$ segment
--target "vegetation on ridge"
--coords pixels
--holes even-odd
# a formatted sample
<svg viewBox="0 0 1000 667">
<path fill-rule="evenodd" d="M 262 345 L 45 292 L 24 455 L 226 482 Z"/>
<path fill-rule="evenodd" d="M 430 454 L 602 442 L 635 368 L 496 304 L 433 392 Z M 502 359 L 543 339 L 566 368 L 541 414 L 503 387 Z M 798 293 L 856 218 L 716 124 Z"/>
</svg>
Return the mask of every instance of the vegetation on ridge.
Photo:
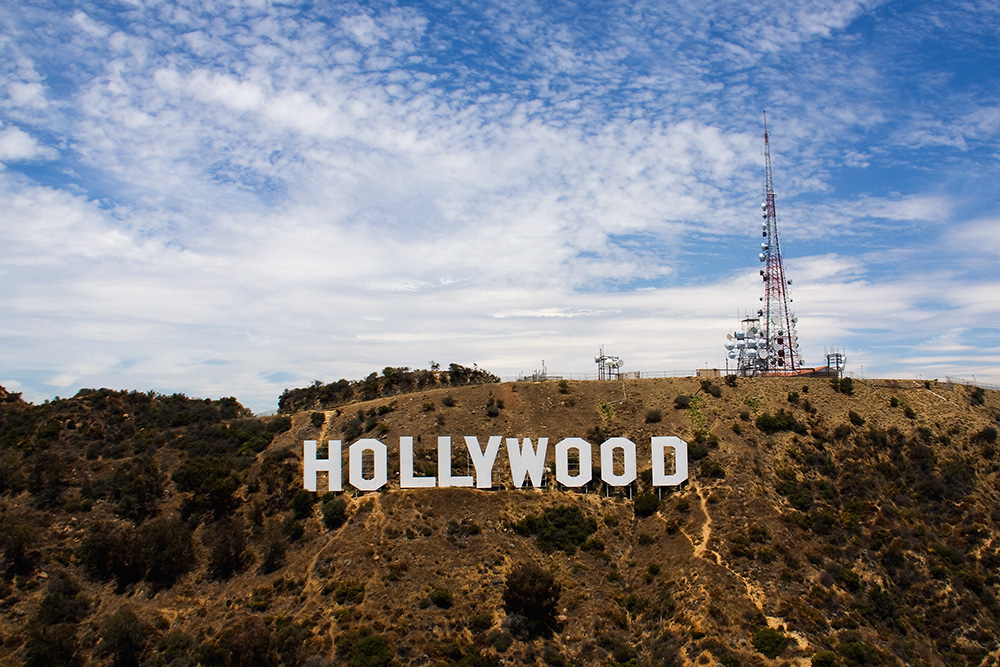
<svg viewBox="0 0 1000 667">
<path fill-rule="evenodd" d="M 446 372 L 435 368 L 428 370 L 412 370 L 406 367 L 385 367 L 381 376 L 375 371 L 360 381 L 351 381 L 344 379 L 325 384 L 318 380 L 308 387 L 284 390 L 279 399 L 279 413 L 290 414 L 304 410 L 328 409 L 340 406 L 355 400 L 365 401 L 417 391 L 446 386 L 458 387 L 479 384 L 500 382 L 500 378 L 483 369 L 466 367 L 452 362 Z"/>
<path fill-rule="evenodd" d="M 939 383 L 857 381 L 849 389 L 822 379 L 742 379 L 704 386 L 696 378 L 670 378 L 619 383 L 583 382 L 439 386 L 413 396 L 399 393 L 339 408 L 252 420 L 236 401 L 96 390 L 34 406 L 0 389 L 0 660 L 11 664 L 202 665 L 566 665 L 776 665 L 988 664 L 1000 654 L 1000 510 L 997 506 L 1000 397 L 996 392 Z M 640 477 L 631 489 L 613 490 L 601 485 L 596 453 L 593 482 L 577 491 L 546 487 L 512 491 L 503 449 L 494 470 L 495 492 L 464 488 L 398 489 L 398 435 L 413 435 L 415 474 L 438 475 L 436 435 L 548 437 L 550 448 L 561 438 L 583 436 L 594 445 L 620 435 L 638 444 Z M 359 495 L 302 490 L 301 441 L 342 437 L 348 427 L 388 444 L 390 483 L 384 492 Z M 661 493 L 652 488 L 648 444 L 653 435 L 679 435 L 690 443 L 689 483 Z M 459 440 L 452 442 L 452 475 L 473 474 Z M 689 397 L 682 409 L 671 409 L 679 396 Z"/>
</svg>

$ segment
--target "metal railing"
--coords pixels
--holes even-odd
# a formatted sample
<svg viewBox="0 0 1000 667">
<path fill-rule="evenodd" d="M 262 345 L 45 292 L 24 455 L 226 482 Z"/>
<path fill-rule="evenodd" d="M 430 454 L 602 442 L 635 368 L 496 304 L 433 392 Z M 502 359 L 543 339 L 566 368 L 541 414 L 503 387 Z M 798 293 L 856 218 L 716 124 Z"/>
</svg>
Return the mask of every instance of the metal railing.
<svg viewBox="0 0 1000 667">
<path fill-rule="evenodd" d="M 541 374 L 535 373 L 530 375 L 524 374 L 517 376 L 505 376 L 500 379 L 504 382 L 516 382 L 574 380 L 596 381 L 600 377 L 595 373 L 571 373 L 567 374 L 551 373 Z M 618 379 L 639 379 L 681 377 L 696 377 L 696 370 L 675 370 L 673 371 L 622 371 Z"/>
</svg>

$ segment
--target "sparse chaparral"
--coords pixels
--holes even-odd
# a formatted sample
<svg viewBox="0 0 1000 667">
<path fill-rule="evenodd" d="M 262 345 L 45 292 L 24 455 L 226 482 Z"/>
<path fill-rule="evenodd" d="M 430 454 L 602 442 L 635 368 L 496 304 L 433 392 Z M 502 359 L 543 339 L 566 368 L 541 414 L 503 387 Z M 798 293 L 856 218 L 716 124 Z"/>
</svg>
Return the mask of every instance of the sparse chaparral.
<svg viewBox="0 0 1000 667">
<path fill-rule="evenodd" d="M 1000 398 L 995 391 L 931 381 L 798 378 L 675 379 L 492 383 L 405 393 L 255 419 L 232 400 L 208 401 L 149 393 L 85 390 L 73 398 L 32 405 L 0 392 L 0 534 L 5 575 L 0 586 L 0 664 L 297 665 L 896 665 L 987 665 L 998 658 L 1000 559 L 997 438 Z M 303 490 L 303 441 L 377 439 L 387 446 L 388 479 L 397 479 L 400 437 L 412 436 L 414 476 L 440 476 L 438 436 L 475 434 L 483 444 L 495 433 L 559 441 L 579 437 L 596 446 L 615 435 L 641 444 L 669 433 L 689 443 L 690 475 L 687 483 L 658 497 L 651 485 L 649 447 L 638 447 L 636 484 L 620 488 L 603 486 L 597 459 L 592 482 L 575 490 L 556 483 L 553 446 L 546 465 L 554 475 L 532 489 L 513 489 L 502 447 L 489 488 L 385 488 L 375 493 L 313 493 Z M 449 476 L 475 472 L 463 449 L 453 448 Z M 361 417 L 363 433 L 346 439 L 343 431 Z"/>
</svg>

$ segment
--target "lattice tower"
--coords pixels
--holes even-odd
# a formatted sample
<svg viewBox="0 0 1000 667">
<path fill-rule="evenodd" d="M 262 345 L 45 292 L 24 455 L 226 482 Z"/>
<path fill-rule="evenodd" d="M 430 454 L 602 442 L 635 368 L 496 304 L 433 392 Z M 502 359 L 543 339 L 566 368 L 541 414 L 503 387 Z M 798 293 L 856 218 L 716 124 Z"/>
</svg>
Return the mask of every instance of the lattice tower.
<svg viewBox="0 0 1000 667">
<path fill-rule="evenodd" d="M 761 205 L 763 215 L 760 260 L 764 265 L 760 272 L 764 285 L 764 296 L 759 299 L 764 304 L 757 312 L 757 317 L 745 316 L 741 321 L 741 327 L 727 336 L 726 347 L 729 359 L 736 361 L 736 374 L 745 376 L 790 374 L 798 372 L 802 366 L 796 329 L 797 320 L 792 311 L 788 287 L 792 283 L 786 276 L 780 249 L 768 133 L 764 116 L 764 140 L 765 174 L 764 200 Z"/>
<path fill-rule="evenodd" d="M 764 127 L 765 186 L 764 190 L 762 234 L 763 240 L 759 257 L 764 266 L 760 273 L 766 291 L 762 300 L 765 306 L 758 311 L 768 352 L 763 369 L 766 374 L 796 373 L 802 366 L 796 329 L 797 319 L 793 312 L 788 287 L 792 281 L 787 279 L 780 248 L 769 142 L 765 113 Z"/>
</svg>

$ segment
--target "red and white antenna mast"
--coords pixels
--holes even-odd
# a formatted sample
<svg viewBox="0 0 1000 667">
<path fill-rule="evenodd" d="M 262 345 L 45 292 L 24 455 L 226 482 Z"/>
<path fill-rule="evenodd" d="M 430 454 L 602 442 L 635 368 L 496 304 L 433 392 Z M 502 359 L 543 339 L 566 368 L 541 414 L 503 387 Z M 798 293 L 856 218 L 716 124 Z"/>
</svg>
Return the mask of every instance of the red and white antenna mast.
<svg viewBox="0 0 1000 667">
<path fill-rule="evenodd" d="M 802 366 L 796 329 L 797 318 L 793 314 L 788 287 L 792 282 L 786 278 L 780 247 L 773 183 L 770 151 L 765 112 L 764 117 L 764 151 L 766 176 L 762 209 L 763 215 L 761 252 L 758 257 L 765 266 L 760 272 L 764 283 L 765 293 L 761 300 L 765 305 L 758 312 L 766 353 L 758 355 L 758 369 L 763 374 L 785 374 L 798 372 Z"/>
</svg>

